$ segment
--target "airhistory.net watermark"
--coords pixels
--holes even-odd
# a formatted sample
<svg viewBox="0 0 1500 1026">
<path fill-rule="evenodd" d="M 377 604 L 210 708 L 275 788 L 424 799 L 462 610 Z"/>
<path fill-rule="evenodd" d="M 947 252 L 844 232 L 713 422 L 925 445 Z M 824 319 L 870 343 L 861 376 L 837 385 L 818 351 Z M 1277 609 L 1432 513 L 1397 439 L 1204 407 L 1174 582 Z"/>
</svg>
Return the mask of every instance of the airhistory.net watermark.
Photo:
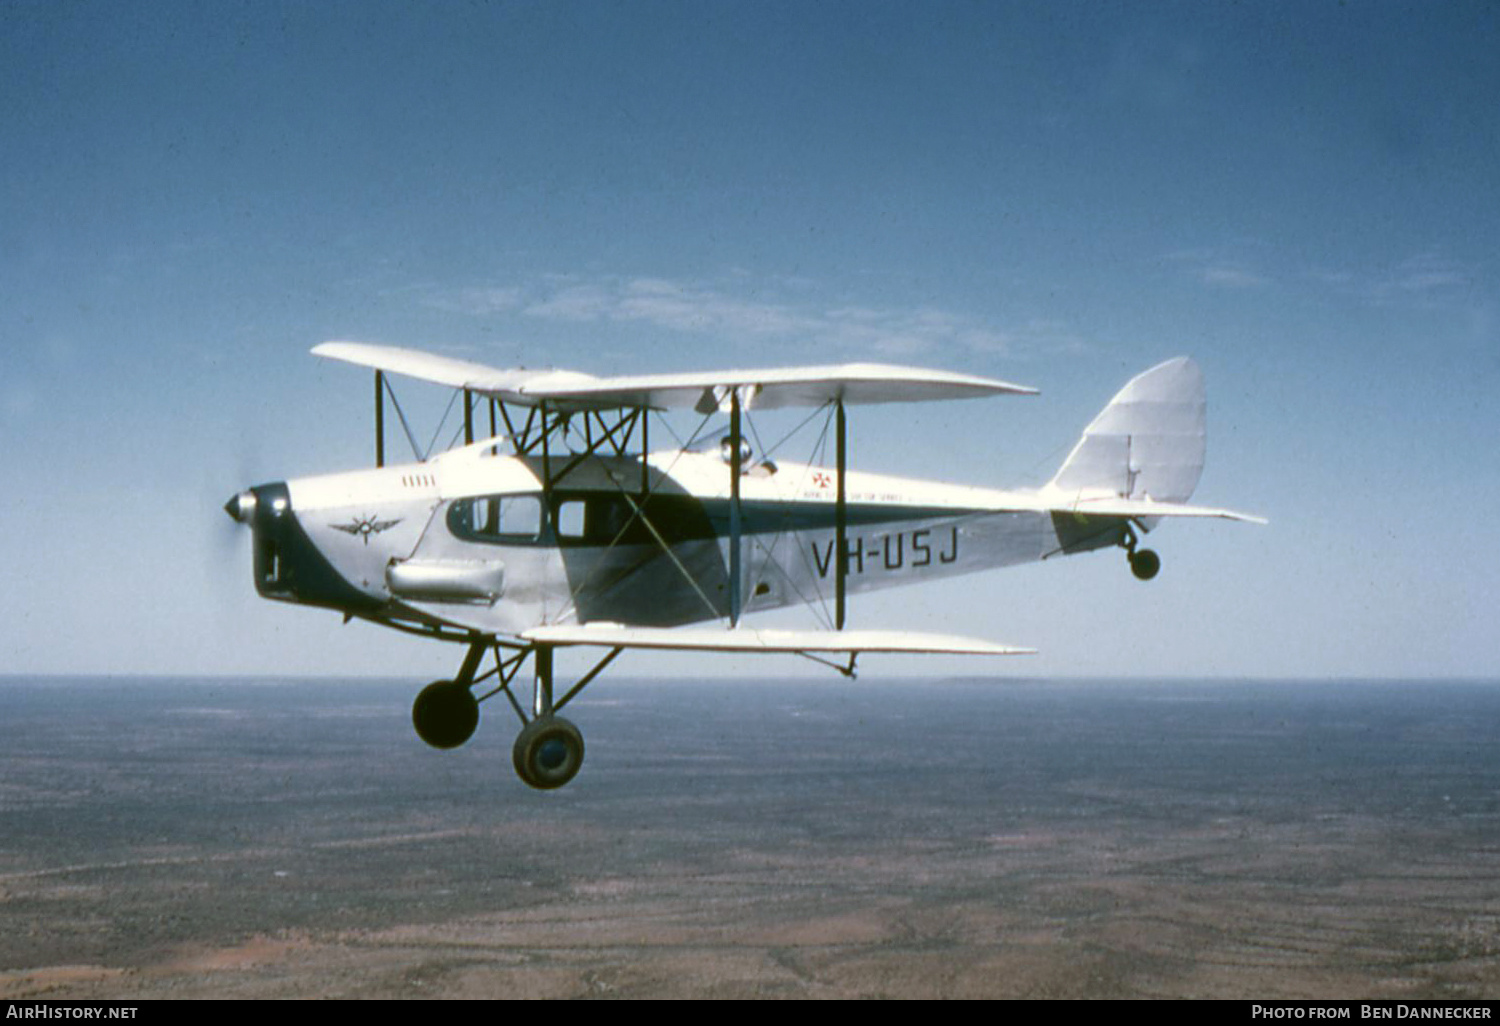
<svg viewBox="0 0 1500 1026">
<path fill-rule="evenodd" d="M 5 1015 L 6 1019 L 39 1019 L 43 1020 L 64 1019 L 104 1020 L 111 1019 L 135 1019 L 138 1006 L 108 1006 L 11 1003 L 6 1006 Z"/>
</svg>

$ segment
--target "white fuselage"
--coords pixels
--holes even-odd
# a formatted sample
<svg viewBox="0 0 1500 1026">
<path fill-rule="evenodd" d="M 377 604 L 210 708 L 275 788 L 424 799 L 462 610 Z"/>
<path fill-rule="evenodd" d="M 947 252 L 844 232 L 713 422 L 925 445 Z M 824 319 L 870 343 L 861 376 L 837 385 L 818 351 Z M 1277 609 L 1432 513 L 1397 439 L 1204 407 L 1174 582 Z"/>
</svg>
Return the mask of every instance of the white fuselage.
<svg viewBox="0 0 1500 1026">
<path fill-rule="evenodd" d="M 717 453 L 663 451 L 641 459 L 589 457 L 562 474 L 569 457 L 551 458 L 552 487 L 544 489 L 540 457 L 493 456 L 471 449 L 452 452 L 429 462 L 298 479 L 258 489 L 256 584 L 267 597 L 327 606 L 379 621 L 443 626 L 509 636 L 540 625 L 605 621 L 666 627 L 729 615 L 731 468 Z M 849 471 L 846 477 L 847 591 L 853 593 L 1031 561 L 1119 543 L 1123 523 L 1112 518 L 1094 522 L 1054 513 L 1040 493 L 974 488 Z M 796 604 L 833 602 L 836 574 L 836 476 L 830 468 L 780 462 L 753 466 L 740 476 L 741 611 L 752 612 Z"/>
</svg>

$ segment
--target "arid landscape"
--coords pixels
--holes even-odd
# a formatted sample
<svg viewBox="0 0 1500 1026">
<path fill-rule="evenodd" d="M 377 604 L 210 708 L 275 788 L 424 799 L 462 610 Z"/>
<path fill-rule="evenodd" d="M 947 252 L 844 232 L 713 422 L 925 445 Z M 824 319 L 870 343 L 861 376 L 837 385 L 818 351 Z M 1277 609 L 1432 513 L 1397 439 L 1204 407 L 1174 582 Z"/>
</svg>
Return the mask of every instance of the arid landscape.
<svg viewBox="0 0 1500 1026">
<path fill-rule="evenodd" d="M 425 749 L 409 730 L 410 682 L 15 679 L 0 680 L 0 998 L 378 997 L 1496 997 L 1500 973 L 1500 686 L 1473 683 L 898 681 L 607 682 L 569 708 L 589 743 L 584 772 L 562 792 L 534 793 L 515 779 L 509 763 L 514 714 L 494 703 L 471 744 L 448 754 Z"/>
</svg>

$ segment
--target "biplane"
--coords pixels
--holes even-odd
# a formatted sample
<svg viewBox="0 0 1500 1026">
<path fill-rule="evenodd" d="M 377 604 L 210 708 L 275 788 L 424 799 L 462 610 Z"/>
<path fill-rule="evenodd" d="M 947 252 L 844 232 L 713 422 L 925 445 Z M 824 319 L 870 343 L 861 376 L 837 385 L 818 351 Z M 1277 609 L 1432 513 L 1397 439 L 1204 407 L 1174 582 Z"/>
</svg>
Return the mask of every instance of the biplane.
<svg viewBox="0 0 1500 1026">
<path fill-rule="evenodd" d="M 847 406 L 1035 394 L 1034 388 L 964 374 L 873 364 L 597 378 L 574 372 L 501 369 L 419 351 L 351 342 L 326 342 L 312 353 L 374 370 L 375 467 L 264 484 L 236 493 L 224 509 L 252 532 L 254 588 L 265 598 L 312 606 L 467 648 L 455 677 L 426 685 L 414 700 L 412 719 L 419 738 L 440 750 L 462 746 L 477 729 L 482 702 L 503 694 L 521 721 L 512 756 L 518 777 L 535 789 L 556 789 L 573 779 L 584 760 L 583 734 L 558 713 L 626 649 L 796 653 L 851 676 L 862 653 L 1020 654 L 1032 650 L 959 636 L 846 627 L 851 594 L 1101 549 L 1122 549 L 1135 576 L 1149 581 L 1161 562 L 1139 539 L 1165 518 L 1257 518 L 1188 503 L 1200 477 L 1205 452 L 1205 399 L 1201 371 L 1188 357 L 1169 360 L 1133 378 L 1093 420 L 1049 483 L 1030 490 L 996 490 L 848 470 Z M 445 385 L 462 398 L 463 438 L 441 454 L 387 466 L 385 416 L 388 397 L 410 435 L 390 375 Z M 821 462 L 794 463 L 755 448 L 754 413 L 795 407 L 811 408 L 806 424 L 822 415 Z M 747 614 L 803 604 L 824 616 L 816 630 L 756 629 L 743 624 Z M 574 646 L 602 651 L 595 665 L 560 695 L 554 691 L 554 652 Z M 652 418 L 681 409 L 702 418 L 689 440 L 653 450 Z M 529 697 L 511 689 L 529 659 L 534 680 Z"/>
</svg>

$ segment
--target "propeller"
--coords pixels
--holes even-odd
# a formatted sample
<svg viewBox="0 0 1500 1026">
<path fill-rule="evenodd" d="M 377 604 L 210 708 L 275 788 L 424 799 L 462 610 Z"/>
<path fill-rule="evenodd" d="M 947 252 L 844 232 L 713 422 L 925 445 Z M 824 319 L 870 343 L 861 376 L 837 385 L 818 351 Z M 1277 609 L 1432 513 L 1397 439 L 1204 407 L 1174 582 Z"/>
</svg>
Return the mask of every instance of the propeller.
<svg viewBox="0 0 1500 1026">
<path fill-rule="evenodd" d="M 201 484 L 202 494 L 201 508 L 208 509 L 210 503 L 221 506 L 230 519 L 217 521 L 213 529 L 212 553 L 213 573 L 233 573 L 237 579 L 249 573 L 248 556 L 249 523 L 253 513 L 255 497 L 248 487 L 249 483 L 265 479 L 259 466 L 261 459 L 247 445 L 247 439 L 240 437 L 235 456 L 234 483 L 241 488 L 224 503 L 225 480 L 219 475 L 205 476 Z"/>
</svg>

